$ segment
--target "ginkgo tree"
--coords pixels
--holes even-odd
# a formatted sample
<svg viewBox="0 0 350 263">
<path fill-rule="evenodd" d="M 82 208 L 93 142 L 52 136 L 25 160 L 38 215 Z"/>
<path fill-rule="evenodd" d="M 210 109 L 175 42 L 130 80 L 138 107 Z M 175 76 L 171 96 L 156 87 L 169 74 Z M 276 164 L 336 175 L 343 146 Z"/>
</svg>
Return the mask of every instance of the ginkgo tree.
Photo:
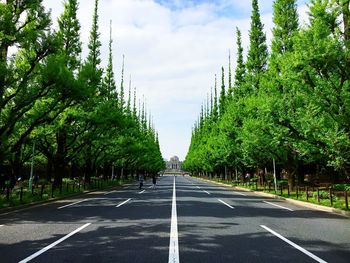
<svg viewBox="0 0 350 263">
<path fill-rule="evenodd" d="M 268 54 L 265 34 L 261 23 L 257 1 L 252 0 L 251 28 L 249 32 L 250 43 L 246 59 L 244 62 L 241 41 L 241 32 L 237 30 L 237 59 L 233 89 L 228 91 L 224 114 L 216 119 L 215 107 L 222 108 L 222 104 L 211 108 L 210 114 L 199 118 L 193 129 L 191 143 L 183 166 L 193 173 L 199 175 L 210 173 L 219 177 L 226 166 L 233 172 L 250 173 L 257 173 L 267 167 L 271 170 L 272 159 L 276 160 L 278 174 L 283 170 L 291 190 L 296 183 L 301 184 L 306 173 L 315 173 L 331 181 L 349 180 L 350 167 L 349 112 L 349 17 L 350 13 L 349 0 L 312 0 L 309 5 L 309 23 L 299 28 L 296 0 L 276 0 L 273 4 L 273 35 L 270 54 Z M 220 162 L 212 156 L 219 156 Z"/>
<path fill-rule="evenodd" d="M 20 169 L 27 164 L 34 152 L 38 164 L 47 166 L 47 180 L 53 179 L 55 187 L 61 185 L 63 177 L 83 175 L 88 183 L 92 176 L 109 176 L 114 169 L 116 174 L 126 176 L 133 173 L 154 173 L 164 168 L 164 162 L 161 155 L 157 133 L 153 125 L 145 127 L 142 123 L 147 122 L 146 111 L 143 119 L 139 118 L 135 93 L 134 105 L 126 105 L 124 95 L 124 65 L 122 68 L 121 85 L 117 87 L 112 60 L 112 37 L 109 42 L 109 58 L 106 69 L 102 69 L 100 54 L 103 47 L 99 37 L 98 0 L 95 0 L 94 10 L 88 46 L 89 51 L 86 59 L 81 56 L 80 25 L 76 15 L 79 5 L 78 0 L 64 0 L 64 12 L 59 16 L 57 32 L 51 28 L 51 19 L 41 0 L 31 0 L 29 1 L 7 1 L 0 3 L 0 49 L 1 53 L 0 68 L 0 166 L 10 167 L 12 176 L 25 176 Z"/>
</svg>

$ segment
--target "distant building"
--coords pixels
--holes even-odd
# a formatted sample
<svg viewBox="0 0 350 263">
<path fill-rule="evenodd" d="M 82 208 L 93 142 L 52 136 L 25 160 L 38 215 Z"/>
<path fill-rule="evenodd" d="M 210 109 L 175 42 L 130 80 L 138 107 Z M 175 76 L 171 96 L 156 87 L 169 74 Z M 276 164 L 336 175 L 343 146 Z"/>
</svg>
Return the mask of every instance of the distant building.
<svg viewBox="0 0 350 263">
<path fill-rule="evenodd" d="M 171 157 L 169 161 L 166 162 L 167 168 L 169 170 L 181 170 L 182 166 L 182 162 L 180 162 L 178 157 L 176 156 L 172 156 L 174 157 Z"/>
</svg>

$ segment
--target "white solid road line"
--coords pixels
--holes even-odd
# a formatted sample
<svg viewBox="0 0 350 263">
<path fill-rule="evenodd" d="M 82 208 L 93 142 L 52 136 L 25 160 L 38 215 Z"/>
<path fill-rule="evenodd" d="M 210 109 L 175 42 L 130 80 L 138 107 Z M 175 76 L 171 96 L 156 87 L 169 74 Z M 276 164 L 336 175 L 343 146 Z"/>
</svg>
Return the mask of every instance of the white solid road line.
<svg viewBox="0 0 350 263">
<path fill-rule="evenodd" d="M 138 193 L 141 194 L 145 192 L 147 190 L 142 190 L 142 191 Z"/>
<path fill-rule="evenodd" d="M 178 237 L 177 218 L 176 199 L 176 197 L 175 176 L 174 178 L 173 187 L 172 206 L 171 226 L 170 235 L 169 254 L 168 263 L 179 263 L 179 256 Z"/>
<path fill-rule="evenodd" d="M 153 187 L 153 185 L 152 185 L 147 188 L 149 188 Z"/>
<path fill-rule="evenodd" d="M 206 193 L 209 195 L 211 194 L 207 191 L 205 190 L 204 190 L 202 191 Z"/>
<path fill-rule="evenodd" d="M 92 223 L 88 223 L 82 226 L 70 233 L 58 240 L 51 244 L 47 246 L 30 256 L 20 261 L 19 263 L 25 263 L 30 261 L 43 253 L 57 245 L 73 235 L 77 233 L 91 224 Z"/>
<path fill-rule="evenodd" d="M 201 188 L 199 186 L 195 186 L 199 189 Z"/>
<path fill-rule="evenodd" d="M 118 191 L 116 190 L 112 190 L 114 191 L 110 191 L 103 194 L 106 195 L 113 193 Z"/>
<path fill-rule="evenodd" d="M 117 205 L 116 207 L 119 207 L 123 205 L 132 199 L 130 198 L 125 201 Z"/>
<path fill-rule="evenodd" d="M 5 225 L 0 225 L 0 227 L 3 227 Z"/>
<path fill-rule="evenodd" d="M 234 191 L 234 193 L 239 195 L 246 196 L 247 196 L 247 195 L 240 192 Z"/>
<path fill-rule="evenodd" d="M 322 263 L 327 263 L 327 261 L 325 261 L 322 259 L 318 257 L 312 253 L 303 248 L 291 241 L 281 235 L 269 228 L 264 225 L 260 225 L 260 226 L 271 233 L 284 241 L 289 244 L 303 253 L 307 255 L 316 261 Z"/>
<path fill-rule="evenodd" d="M 274 206 L 284 209 L 291 211 L 295 211 L 289 208 L 278 205 L 270 202 L 264 201 L 263 202 L 271 205 Z"/>
<path fill-rule="evenodd" d="M 232 209 L 234 209 L 234 207 L 233 207 L 220 199 L 218 199 L 219 201 Z"/>
<path fill-rule="evenodd" d="M 76 204 L 81 203 L 88 200 L 89 199 L 83 199 L 85 200 L 78 201 L 71 204 L 66 205 L 56 208 L 59 209 L 60 209 L 75 205 Z"/>
</svg>

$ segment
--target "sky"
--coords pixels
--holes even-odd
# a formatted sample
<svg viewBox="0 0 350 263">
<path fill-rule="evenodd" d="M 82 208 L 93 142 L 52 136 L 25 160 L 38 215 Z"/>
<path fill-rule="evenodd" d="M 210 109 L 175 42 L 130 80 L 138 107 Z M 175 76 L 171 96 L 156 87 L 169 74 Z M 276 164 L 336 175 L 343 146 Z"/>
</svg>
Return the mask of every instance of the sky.
<svg viewBox="0 0 350 263">
<path fill-rule="evenodd" d="M 127 89 L 130 77 L 132 90 L 136 87 L 138 100 L 145 97 L 148 112 L 152 115 L 155 128 L 159 134 L 160 145 L 163 157 L 167 159 L 175 155 L 184 160 L 190 143 L 191 135 L 191 130 L 200 112 L 201 104 L 206 101 L 207 96 L 214 84 L 215 75 L 221 76 L 221 65 L 225 68 L 227 74 L 229 51 L 231 55 L 231 66 L 234 71 L 236 58 L 236 26 L 242 31 L 242 42 L 245 55 L 248 49 L 251 8 L 251 1 L 233 0 L 99 0 L 99 28 L 102 45 L 101 50 L 102 66 L 106 67 L 108 55 L 109 25 L 112 19 L 113 57 L 114 69 L 118 86 L 120 85 L 122 58 L 125 54 L 125 79 Z M 81 39 L 83 43 L 83 50 L 82 59 L 88 54 L 87 46 L 94 7 L 94 0 L 79 0 L 78 16 L 81 26 Z M 259 6 L 262 20 L 269 45 L 272 35 L 272 12 L 273 0 L 259 0 Z M 51 11 L 53 22 L 53 28 L 57 29 L 57 17 L 63 12 L 63 0 L 43 0 L 44 6 Z M 307 22 L 307 0 L 297 0 L 299 19 L 302 24 Z"/>
</svg>

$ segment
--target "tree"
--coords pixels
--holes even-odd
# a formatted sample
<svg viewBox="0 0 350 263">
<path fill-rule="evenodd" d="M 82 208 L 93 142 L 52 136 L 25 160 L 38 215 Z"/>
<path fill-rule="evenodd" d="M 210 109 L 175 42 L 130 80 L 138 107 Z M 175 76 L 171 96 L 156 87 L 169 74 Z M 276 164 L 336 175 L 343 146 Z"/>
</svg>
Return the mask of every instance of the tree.
<svg viewBox="0 0 350 263">
<path fill-rule="evenodd" d="M 271 109 L 267 115 L 261 115 L 260 118 L 272 124 L 269 129 L 264 130 L 269 134 L 266 134 L 275 145 L 270 145 L 270 149 L 274 149 L 275 153 L 274 159 L 277 155 L 280 161 L 284 166 L 287 173 L 289 187 L 293 190 L 297 167 L 298 159 L 297 152 L 293 145 L 295 141 L 299 136 L 294 130 L 289 128 L 292 126 L 289 116 L 290 111 L 294 112 L 294 105 L 290 103 L 295 95 L 290 93 L 290 84 L 281 73 L 281 68 L 282 60 L 285 60 L 288 53 L 293 52 L 294 46 L 293 40 L 298 32 L 298 18 L 295 0 L 275 0 L 273 7 L 273 21 L 274 21 L 272 45 L 272 51 L 270 59 L 270 66 L 265 78 L 263 86 L 265 86 L 260 94 L 261 98 L 266 96 L 266 101 Z M 273 111 L 272 109 L 279 109 Z"/>
<path fill-rule="evenodd" d="M 232 98 L 233 94 L 233 85 L 232 80 L 231 63 L 231 54 L 229 51 L 229 56 L 228 73 L 228 87 L 227 98 L 230 99 Z"/>
<path fill-rule="evenodd" d="M 263 25 L 261 22 L 258 4 L 258 0 L 252 0 L 252 8 L 251 25 L 249 33 L 249 37 L 250 43 L 249 47 L 247 60 L 246 65 L 247 71 L 247 75 L 249 82 L 247 87 L 248 91 L 252 89 L 258 89 L 260 79 L 262 72 L 266 71 L 267 65 L 268 52 L 266 42 L 266 36 L 263 30 Z"/>
<path fill-rule="evenodd" d="M 63 53 L 65 59 L 65 63 L 70 71 L 76 72 L 80 66 L 81 44 L 79 32 L 80 32 L 80 24 L 77 18 L 77 14 L 78 6 L 77 0 L 65 0 L 64 5 L 64 11 L 58 19 L 58 23 L 59 27 L 58 36 L 60 43 L 60 47 L 59 51 Z"/>
<path fill-rule="evenodd" d="M 23 149 L 23 145 L 36 127 L 53 121 L 65 109 L 56 102 L 64 99 L 67 91 L 64 86 L 57 89 L 53 87 L 57 81 L 62 81 L 61 77 L 66 76 L 67 72 L 58 70 L 62 61 L 52 55 L 57 51 L 58 41 L 54 34 L 50 30 L 51 21 L 40 0 L 30 1 L 8 1 L 0 4 L 1 21 L 0 66 L 0 120 L 0 164 L 7 162 L 12 163 L 13 173 L 18 175 Z M 10 47 L 19 47 L 13 56 L 8 57 L 8 51 Z M 70 81 L 68 76 L 66 83 Z M 65 101 L 69 103 L 69 98 Z"/>
<path fill-rule="evenodd" d="M 118 100 L 118 98 L 115 81 L 113 67 L 113 63 L 112 44 L 113 43 L 112 36 L 112 21 L 110 21 L 110 32 L 109 49 L 109 53 L 108 62 L 105 75 L 103 85 L 104 83 L 104 89 L 105 97 L 110 100 L 113 99 Z"/>
<path fill-rule="evenodd" d="M 295 0 L 276 0 L 273 5 L 273 18 L 274 26 L 272 31 L 273 33 L 273 38 L 271 47 L 272 53 L 272 57 L 276 55 L 282 55 L 286 52 L 289 52 L 293 50 L 293 39 L 295 34 L 298 30 L 299 25 L 298 24 L 298 16 L 296 2 Z"/>
<path fill-rule="evenodd" d="M 301 31 L 295 39 L 294 51 L 282 61 L 282 74 L 288 77 L 288 82 L 292 93 L 299 95 L 291 98 L 294 108 L 295 115 L 288 114 L 292 128 L 302 137 L 301 143 L 295 145 L 296 149 L 306 155 L 313 153 L 313 161 L 325 160 L 326 164 L 349 178 L 350 161 L 349 150 L 350 145 L 349 122 L 349 99 L 348 80 L 350 76 L 348 43 L 349 29 L 348 25 L 350 11 L 349 6 L 349 1 L 336 1 L 314 0 L 310 6 L 310 27 Z M 290 68 L 285 65 L 289 62 Z"/>
<path fill-rule="evenodd" d="M 100 67 L 101 60 L 100 57 L 100 51 L 101 43 L 99 39 L 100 34 L 98 31 L 98 0 L 95 0 L 95 4 L 92 22 L 92 27 L 90 33 L 88 46 L 89 50 L 88 56 L 82 69 L 81 76 L 86 86 L 96 97 L 89 98 L 82 106 L 82 114 L 86 117 L 85 121 L 93 127 L 88 129 L 85 135 L 84 143 L 86 144 L 84 148 L 85 158 L 85 179 L 89 182 L 94 169 L 93 164 L 94 155 L 93 148 L 93 141 L 97 140 L 99 133 L 98 128 L 98 124 L 95 113 L 98 112 L 99 103 L 103 97 L 102 76 L 103 71 Z M 89 112 L 89 114 L 85 114 L 84 112 Z"/>
<path fill-rule="evenodd" d="M 74 167 L 85 171 L 85 178 L 88 183 L 91 176 L 102 174 L 106 177 L 109 167 L 120 164 L 120 168 L 137 169 L 141 164 L 145 172 L 156 172 L 164 166 L 160 151 L 158 138 L 150 118 L 147 124 L 146 112 L 139 120 L 135 103 L 131 113 L 130 94 L 126 112 L 124 109 L 124 99 L 121 106 L 116 89 L 112 60 L 112 38 L 110 33 L 108 65 L 103 79 L 103 70 L 100 66 L 100 50 L 101 46 L 98 29 L 98 0 L 96 0 L 89 42 L 89 53 L 85 61 L 81 63 L 81 43 L 79 35 L 80 25 L 76 16 L 78 7 L 77 0 L 65 0 L 63 12 L 58 20 L 59 31 L 52 33 L 49 13 L 46 13 L 41 0 L 15 1 L 8 0 L 0 4 L 0 59 L 0 165 L 11 165 L 13 175 L 22 175 L 18 169 L 31 157 L 34 141 L 37 151 L 36 158 L 40 159 L 41 165 L 47 165 L 49 180 L 53 169 L 55 187 L 61 185 L 63 176 L 75 177 Z M 10 56 L 8 50 L 16 46 L 15 54 Z M 121 93 L 123 92 L 124 65 L 123 70 Z"/>
<path fill-rule="evenodd" d="M 58 33 L 59 43 L 59 55 L 63 56 L 64 60 L 64 66 L 72 74 L 71 79 L 75 81 L 76 74 L 80 66 L 81 44 L 79 32 L 80 30 L 80 24 L 77 18 L 78 5 L 76 0 L 66 0 L 64 3 L 64 11 L 58 19 L 59 29 Z M 67 111 L 52 125 L 55 132 L 56 145 L 56 150 L 53 154 L 48 151 L 51 147 L 47 144 L 55 145 L 48 138 L 48 136 L 39 136 L 41 143 L 41 149 L 46 155 L 48 159 L 48 163 L 53 163 L 55 173 L 54 180 L 54 185 L 57 187 L 62 184 L 62 179 L 65 174 L 65 168 L 68 162 L 68 145 L 72 146 L 72 144 L 67 144 L 70 140 L 68 132 L 68 127 L 74 122 L 71 114 L 67 113 L 71 111 Z M 83 99 L 84 95 L 76 98 L 74 105 Z M 73 89 L 76 84 L 72 82 L 70 88 Z M 78 89 L 83 89 L 83 85 L 79 85 Z M 72 109 L 73 105 L 68 105 L 68 106 Z"/>
<path fill-rule="evenodd" d="M 236 29 L 236 34 L 237 38 L 236 42 L 237 48 L 237 60 L 235 72 L 234 81 L 234 89 L 239 91 L 243 83 L 245 75 L 245 65 L 243 59 L 243 49 L 241 39 L 241 32 L 237 27 Z"/>
<path fill-rule="evenodd" d="M 219 102 L 219 111 L 221 117 L 224 114 L 226 102 L 226 95 L 225 84 L 224 71 L 224 67 L 222 67 L 221 70 L 222 70 L 221 81 L 221 88 Z"/>
<path fill-rule="evenodd" d="M 213 115 L 213 121 L 216 122 L 218 120 L 219 114 L 218 100 L 217 91 L 217 79 L 215 74 L 214 92 L 213 105 L 213 111 L 212 109 Z"/>
<path fill-rule="evenodd" d="M 121 77 L 120 90 L 119 103 L 119 107 L 123 110 L 125 105 L 124 94 L 124 58 L 125 58 L 123 54 L 122 66 Z"/>
</svg>

